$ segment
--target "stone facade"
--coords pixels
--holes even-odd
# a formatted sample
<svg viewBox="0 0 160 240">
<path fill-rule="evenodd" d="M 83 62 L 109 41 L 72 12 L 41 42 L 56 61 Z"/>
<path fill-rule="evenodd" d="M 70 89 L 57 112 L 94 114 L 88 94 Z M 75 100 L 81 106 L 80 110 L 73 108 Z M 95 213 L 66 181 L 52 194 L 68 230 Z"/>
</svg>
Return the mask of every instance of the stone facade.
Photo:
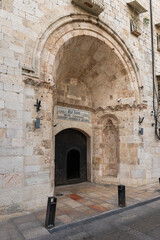
<svg viewBox="0 0 160 240">
<path fill-rule="evenodd" d="M 154 182 L 160 177 L 160 142 L 156 139 L 154 131 L 154 118 L 151 113 L 152 109 L 153 95 L 151 45 L 151 34 L 150 25 L 144 24 L 144 19 L 150 19 L 149 10 L 150 12 L 149 1 L 141 1 L 147 12 L 139 15 L 141 36 L 137 37 L 130 33 L 130 19 L 136 14 L 127 4 L 126 0 L 105 1 L 105 10 L 97 17 L 78 7 L 69 0 L 0 0 L 0 7 L 0 183 L 0 210 L 2 214 L 34 209 L 38 207 L 46 206 L 47 197 L 54 194 L 54 179 L 55 135 L 64 129 L 73 128 L 83 132 L 87 137 L 87 160 L 88 180 L 93 182 L 114 183 L 124 183 L 128 185 L 139 185 Z M 60 120 L 56 118 L 56 105 L 89 111 L 91 118 L 89 123 Z M 154 26 L 155 64 L 155 74 L 160 76 L 160 54 L 156 49 L 158 28 Z M 159 23 L 160 19 L 159 11 L 160 5 L 159 1 L 154 1 L 153 6 L 154 24 Z M 37 112 L 35 105 L 37 99 L 41 101 L 41 110 Z M 40 118 L 40 128 L 36 130 L 35 125 L 36 118 Z M 139 135 L 139 128 L 144 128 L 144 135 Z M 143 124 L 139 125 L 139 116 L 144 118 Z"/>
</svg>

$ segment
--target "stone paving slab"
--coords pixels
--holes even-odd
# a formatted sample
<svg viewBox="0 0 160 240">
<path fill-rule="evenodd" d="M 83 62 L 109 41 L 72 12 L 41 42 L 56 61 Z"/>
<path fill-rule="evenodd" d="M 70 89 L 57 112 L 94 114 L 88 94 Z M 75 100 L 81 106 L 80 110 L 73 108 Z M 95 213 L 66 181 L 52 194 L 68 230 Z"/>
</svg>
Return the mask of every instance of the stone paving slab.
<svg viewBox="0 0 160 240">
<path fill-rule="evenodd" d="M 137 205 L 133 205 L 126 208 L 118 209 L 109 214 L 109 212 L 102 214 L 103 216 L 94 217 L 86 220 L 83 220 L 77 223 L 74 223 L 70 226 L 60 227 L 58 230 L 58 226 L 54 231 L 53 230 L 51 235 L 42 238 L 34 239 L 35 240 L 58 240 L 62 239 L 67 240 L 80 240 L 84 239 L 89 240 L 159 240 L 160 232 L 160 222 L 157 218 L 157 213 L 160 213 L 160 197 L 157 197 L 151 200 L 148 200 Z M 137 223 L 142 226 L 136 229 Z M 150 226 L 149 227 L 146 232 L 146 225 Z M 138 216 L 137 213 L 141 213 Z M 152 221 L 149 221 L 151 217 Z M 144 206 L 144 208 L 141 207 Z"/>
<path fill-rule="evenodd" d="M 74 185 L 56 187 L 55 195 L 58 194 L 62 194 L 62 196 L 57 196 L 58 202 L 57 206 L 56 217 L 56 226 L 60 227 L 66 224 L 70 224 L 74 222 L 96 216 L 112 210 L 118 209 L 118 193 L 117 186 L 113 185 L 105 185 L 89 183 L 88 182 Z M 49 235 L 49 233 L 44 227 L 46 209 L 42 209 L 32 213 L 17 217 L 12 217 L 8 220 L 5 221 L 3 220 L 0 221 L 0 240 L 23 239 L 32 239 L 40 237 Z M 151 199 L 155 197 L 160 196 L 159 184 L 154 184 L 147 186 L 143 186 L 135 188 L 126 187 L 126 198 L 127 206 L 142 202 L 146 200 Z M 145 214 L 149 214 L 149 207 Z M 142 214 L 142 211 L 137 213 L 141 218 L 140 213 Z M 145 205 L 141 209 L 145 210 Z M 135 226 L 135 232 L 137 226 L 137 229 L 139 225 Z M 157 218 L 160 217 L 157 212 Z M 157 208 L 156 202 L 154 207 Z M 154 229 L 155 233 L 156 235 L 156 229 Z M 125 214 L 122 215 L 125 217 Z"/>
<path fill-rule="evenodd" d="M 60 186 L 56 187 L 56 195 L 62 194 L 64 196 L 57 196 L 58 200 L 57 220 L 56 224 L 59 225 L 66 224 L 68 218 L 68 223 L 78 220 L 97 215 L 101 213 L 116 209 L 118 208 L 118 193 L 117 186 L 113 185 L 105 185 L 90 183 L 82 183 L 80 184 L 64 186 Z M 126 187 L 126 201 L 128 207 L 132 205 L 155 197 L 160 195 L 159 188 L 159 184 L 152 184 L 152 185 L 136 187 Z M 75 211 L 83 212 L 83 215 L 75 214 Z M 64 213 L 70 216 L 69 218 L 63 217 Z M 79 203 L 79 205 L 76 204 Z M 85 206 L 85 211 L 84 209 Z"/>
</svg>

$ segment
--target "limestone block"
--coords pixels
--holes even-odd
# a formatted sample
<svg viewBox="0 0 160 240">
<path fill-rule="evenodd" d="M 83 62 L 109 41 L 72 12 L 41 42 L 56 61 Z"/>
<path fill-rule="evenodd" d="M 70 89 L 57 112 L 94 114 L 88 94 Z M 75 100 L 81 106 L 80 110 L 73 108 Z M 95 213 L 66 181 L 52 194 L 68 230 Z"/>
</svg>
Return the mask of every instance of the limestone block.
<svg viewBox="0 0 160 240">
<path fill-rule="evenodd" d="M 15 71 L 15 68 L 11 67 L 7 67 L 7 74 L 12 75 L 14 75 Z"/>
<path fill-rule="evenodd" d="M 36 184 L 42 184 L 49 183 L 50 181 L 50 172 L 46 172 L 48 171 L 44 172 L 32 173 L 26 173 L 25 176 L 25 186 Z"/>
<path fill-rule="evenodd" d="M 31 146 L 26 146 L 24 149 L 24 156 L 32 156 L 33 154 L 33 147 Z"/>
<path fill-rule="evenodd" d="M 17 101 L 14 102 L 9 99 L 5 101 L 5 107 L 6 109 L 15 110 L 23 110 L 24 106 L 23 107 L 23 103 L 20 103 Z"/>
<path fill-rule="evenodd" d="M 11 21 L 5 18 L 1 17 L 0 16 L 0 21 L 2 26 L 4 26 L 11 27 Z"/>
<path fill-rule="evenodd" d="M 26 173 L 39 172 L 40 170 L 40 166 L 38 165 L 31 165 L 29 166 L 25 166 L 24 170 Z"/>
<path fill-rule="evenodd" d="M 6 137 L 6 129 L 0 129 L 0 140 L 1 140 Z"/>
<path fill-rule="evenodd" d="M 14 41 L 14 42 L 15 43 L 10 45 L 10 49 L 17 53 L 24 54 L 24 47 L 22 46 L 18 46 L 18 42 Z M 16 44 L 17 42 L 17 46 Z"/>
<path fill-rule="evenodd" d="M 3 129 L 1 128 L 6 128 L 7 126 L 7 122 L 5 121 L 0 121 L 0 128 Z"/>
<path fill-rule="evenodd" d="M 3 90 L 4 88 L 4 83 L 0 82 L 0 90 Z"/>
<path fill-rule="evenodd" d="M 35 16 L 39 18 L 43 16 L 45 14 L 43 12 L 38 9 L 35 9 Z"/>
<path fill-rule="evenodd" d="M 13 173 L 18 173 L 23 172 L 23 157 L 0 157 L 0 174 Z"/>
<path fill-rule="evenodd" d="M 120 179 L 129 179 L 130 177 L 130 171 L 129 167 L 127 168 L 120 168 L 120 170 L 118 176 Z"/>
<path fill-rule="evenodd" d="M 0 175 L 0 181 L 2 190 L 3 188 L 5 189 L 10 188 L 14 188 L 18 187 L 23 186 L 23 184 L 24 174 L 22 173 L 19 173 L 15 174 L 6 174 Z"/>
<path fill-rule="evenodd" d="M 0 73 L 2 73 L 6 74 L 7 72 L 7 66 L 0 64 Z"/>
<path fill-rule="evenodd" d="M 146 177 L 149 181 L 152 177 L 151 172 L 151 170 L 146 170 Z"/>
<path fill-rule="evenodd" d="M 9 101 L 12 102 L 10 101 L 17 102 L 18 102 L 19 98 L 19 94 L 12 92 L 5 92 L 7 91 L 3 92 L 6 93 L 2 95 L 4 95 L 4 99 L 5 101 Z"/>
<path fill-rule="evenodd" d="M 16 68 L 18 68 L 19 62 L 13 58 L 10 58 L 4 57 L 4 65 Z"/>
<path fill-rule="evenodd" d="M 156 178 L 157 180 L 157 182 L 160 176 L 160 168 L 155 168 L 157 169 L 153 169 L 151 174 L 152 178 Z"/>
<path fill-rule="evenodd" d="M 103 159 L 99 157 L 98 159 L 98 157 L 94 157 L 93 160 L 93 164 L 102 164 L 103 163 Z"/>
<path fill-rule="evenodd" d="M 0 109 L 4 109 L 4 105 L 6 104 L 3 103 L 5 102 L 0 100 Z"/>
<path fill-rule="evenodd" d="M 15 147 L 24 147 L 25 145 L 25 140 L 24 139 L 12 138 L 12 146 Z"/>
<path fill-rule="evenodd" d="M 0 147 L 0 157 L 4 157 L 15 156 L 22 156 L 23 152 L 23 149 L 20 147 L 9 147 L 3 148 L 5 147 Z"/>
<path fill-rule="evenodd" d="M 32 122 L 33 121 L 31 112 L 24 112 L 24 120 L 27 122 Z"/>
<path fill-rule="evenodd" d="M 51 149 L 51 140 L 43 140 L 43 143 L 42 143 L 45 148 L 47 149 Z"/>
<path fill-rule="evenodd" d="M 11 209 L 9 209 L 10 211 L 16 208 L 16 211 L 20 203 L 22 203 L 23 199 L 23 191 L 21 187 L 18 187 L 14 189 L 1 189 L 0 192 L 1 197 L 0 202 L 0 209 L 1 211 L 6 208 L 8 207 Z"/>
<path fill-rule="evenodd" d="M 7 123 L 7 127 L 10 128 L 14 129 L 18 129 L 22 128 L 23 124 L 24 123 L 20 120 L 8 120 Z"/>
<path fill-rule="evenodd" d="M 4 90 L 7 91 L 12 91 L 13 87 L 13 84 L 4 83 Z"/>
<path fill-rule="evenodd" d="M 51 188 L 50 184 L 35 184 L 37 185 L 29 186 L 25 186 L 24 191 L 24 200 L 26 201 L 30 201 L 31 199 L 31 195 L 33 200 L 35 199 L 35 200 L 44 198 L 48 199 L 49 193 L 51 192 Z M 53 190 L 52 193 L 53 195 Z"/>
<path fill-rule="evenodd" d="M 131 178 L 136 179 L 141 178 L 145 178 L 145 170 L 144 169 L 140 169 L 138 170 L 132 170 L 131 173 Z"/>
<path fill-rule="evenodd" d="M 19 109 L 17 112 L 16 110 L 17 116 L 17 120 L 23 119 L 23 111 L 22 110 L 20 111 Z"/>
<path fill-rule="evenodd" d="M 25 95 L 30 96 L 34 96 L 35 94 L 35 93 L 34 89 L 30 88 L 25 88 L 24 91 Z"/>
<path fill-rule="evenodd" d="M 23 138 L 24 138 L 24 130 L 19 129 L 7 128 L 7 132 L 6 133 L 7 137 L 12 138 L 20 138 L 18 139 Z"/>
<path fill-rule="evenodd" d="M 43 165 L 45 163 L 44 156 L 25 156 L 24 158 L 25 166 L 30 165 Z"/>
<path fill-rule="evenodd" d="M 5 147 L 11 147 L 12 144 L 10 143 L 12 142 L 11 139 L 5 138 L 1 139 L 0 138 L 0 143 L 1 147 L 7 148 Z"/>
<path fill-rule="evenodd" d="M 24 94 L 20 93 L 18 93 L 18 101 L 19 103 L 23 103 L 24 105 Z"/>
<path fill-rule="evenodd" d="M 4 38 L 4 33 L 1 32 L 0 35 L 0 40 L 3 40 Z"/>
</svg>

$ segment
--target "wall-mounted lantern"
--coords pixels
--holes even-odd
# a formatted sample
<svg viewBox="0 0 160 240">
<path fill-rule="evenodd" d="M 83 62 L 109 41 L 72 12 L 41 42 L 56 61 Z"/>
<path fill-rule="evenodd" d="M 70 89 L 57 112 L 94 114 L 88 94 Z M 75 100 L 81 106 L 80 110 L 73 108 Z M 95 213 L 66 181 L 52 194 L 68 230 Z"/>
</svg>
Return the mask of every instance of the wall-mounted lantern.
<svg viewBox="0 0 160 240">
<path fill-rule="evenodd" d="M 35 124 L 35 128 L 38 129 L 40 128 L 40 118 L 36 118 Z"/>
</svg>

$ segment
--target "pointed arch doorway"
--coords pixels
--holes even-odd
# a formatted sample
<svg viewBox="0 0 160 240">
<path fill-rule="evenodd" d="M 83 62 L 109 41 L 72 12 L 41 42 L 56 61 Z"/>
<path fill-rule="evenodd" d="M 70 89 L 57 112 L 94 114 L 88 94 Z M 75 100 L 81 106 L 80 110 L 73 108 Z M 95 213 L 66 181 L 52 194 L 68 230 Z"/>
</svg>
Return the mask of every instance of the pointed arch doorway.
<svg viewBox="0 0 160 240">
<path fill-rule="evenodd" d="M 72 184 L 87 181 L 87 137 L 81 132 L 77 130 L 73 129 L 67 129 L 62 131 L 55 136 L 55 184 L 56 186 L 61 185 Z"/>
</svg>

